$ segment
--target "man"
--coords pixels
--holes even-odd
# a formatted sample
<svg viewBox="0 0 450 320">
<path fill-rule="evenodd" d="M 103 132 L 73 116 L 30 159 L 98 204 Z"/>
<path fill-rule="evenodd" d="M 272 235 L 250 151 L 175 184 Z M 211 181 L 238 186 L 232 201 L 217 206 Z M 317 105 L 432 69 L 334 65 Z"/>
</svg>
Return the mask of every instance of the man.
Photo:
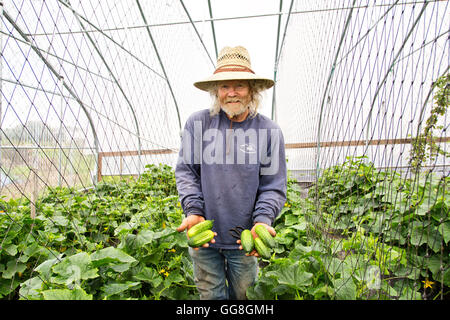
<svg viewBox="0 0 450 320">
<path fill-rule="evenodd" d="M 194 83 L 197 88 L 209 92 L 214 100 L 212 108 L 196 112 L 189 117 L 185 125 L 179 157 L 175 172 L 176 181 L 181 205 L 186 217 L 177 230 L 181 232 L 206 219 L 214 221 L 215 238 L 200 248 L 189 248 L 194 268 L 194 277 L 201 299 L 246 299 L 246 289 L 255 282 L 258 273 L 257 252 L 245 254 L 237 240 L 230 234 L 229 230 L 239 227 L 250 229 L 255 238 L 254 226 L 262 223 L 274 237 L 276 232 L 271 225 L 286 201 L 286 164 L 283 135 L 278 125 L 268 118 L 258 113 L 261 96 L 260 92 L 273 86 L 273 81 L 255 75 L 251 68 L 250 58 L 246 48 L 240 47 L 224 47 L 217 58 L 217 68 L 212 76 L 205 80 Z"/>
</svg>

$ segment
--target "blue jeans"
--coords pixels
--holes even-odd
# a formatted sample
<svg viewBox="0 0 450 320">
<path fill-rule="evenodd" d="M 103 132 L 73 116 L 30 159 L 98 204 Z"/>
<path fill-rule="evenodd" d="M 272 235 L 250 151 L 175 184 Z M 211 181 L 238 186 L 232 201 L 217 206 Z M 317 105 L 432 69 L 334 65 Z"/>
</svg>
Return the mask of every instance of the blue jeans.
<svg viewBox="0 0 450 320">
<path fill-rule="evenodd" d="M 221 249 L 208 247 L 197 250 L 189 248 L 189 252 L 193 262 L 194 278 L 201 300 L 246 300 L 246 290 L 256 281 L 258 273 L 258 266 L 257 259 L 253 256 L 246 256 L 244 250 Z"/>
</svg>

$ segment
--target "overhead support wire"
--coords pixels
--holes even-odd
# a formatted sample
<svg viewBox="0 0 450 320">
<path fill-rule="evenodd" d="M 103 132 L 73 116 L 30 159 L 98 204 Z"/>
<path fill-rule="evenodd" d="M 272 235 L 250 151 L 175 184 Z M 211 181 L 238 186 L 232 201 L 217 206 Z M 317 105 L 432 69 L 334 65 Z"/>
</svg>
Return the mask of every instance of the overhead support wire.
<svg viewBox="0 0 450 320">
<path fill-rule="evenodd" d="M 177 22 L 160 23 L 117 27 L 115 28 L 109 28 L 101 29 L 93 25 L 95 30 L 88 30 L 85 32 L 100 32 L 115 43 L 123 48 L 122 46 L 109 36 L 103 33 L 105 32 L 123 30 L 139 29 L 149 27 L 160 27 L 177 25 L 190 24 L 190 21 L 175 21 Z M 328 12 L 355 9 L 362 9 L 392 6 L 392 4 L 375 4 L 371 5 L 366 5 L 351 7 L 342 7 L 323 9 L 295 11 L 291 11 L 290 15 Z M 213 18 L 201 20 L 192 20 L 193 23 L 207 22 L 224 21 L 246 19 L 262 18 L 282 15 L 286 15 L 289 13 L 280 12 L 272 13 L 231 17 L 217 18 Z M 395 4 L 398 5 L 415 5 L 425 3 L 431 3 L 436 2 L 447 1 L 449 0 L 426 0 L 422 1 L 408 1 Z M 54 32 L 54 35 L 72 34 L 83 33 L 83 31 L 71 30 L 72 31 Z M 33 33 L 26 35 L 33 36 L 38 36 L 49 35 L 46 33 Z M 88 20 L 85 21 L 91 24 Z"/>
<path fill-rule="evenodd" d="M 168 77 L 163 63 L 161 58 L 149 27 L 147 26 L 146 27 L 147 31 L 152 44 L 160 64 L 162 70 L 166 81 L 170 92 L 173 99 L 177 114 L 179 126 L 180 131 L 182 128 L 181 120 L 178 106 L 175 95 Z M 136 0 L 137 5 L 140 12 L 143 20 L 145 24 L 148 25 L 145 15 L 143 11 L 139 0 Z"/>
<path fill-rule="evenodd" d="M 210 55 L 195 25 L 185 5 L 184 4 L 183 0 L 180 0 L 180 2 L 190 22 L 194 29 L 194 30 L 198 37 L 201 43 L 213 66 L 214 68 L 215 64 Z M 216 52 L 217 54 L 217 50 L 216 48 Z"/>
<path fill-rule="evenodd" d="M 216 60 L 218 56 L 218 51 L 216 39 L 214 23 L 213 17 L 211 4 L 210 0 L 208 0 L 208 4 L 209 12 L 211 20 L 211 26 L 213 38 L 215 51 L 216 55 Z"/>
<path fill-rule="evenodd" d="M 271 119 L 275 121 L 275 114 L 276 94 L 276 85 L 277 75 L 278 63 L 277 59 L 278 55 L 279 43 L 281 24 L 281 20 L 282 16 L 281 14 L 283 2 L 283 0 L 280 0 L 279 12 L 280 12 L 279 16 L 278 17 L 277 36 L 275 50 L 274 72 L 274 78 L 273 76 L 274 84 L 272 94 L 272 104 Z"/>
<path fill-rule="evenodd" d="M 276 120 L 275 118 L 276 100 L 275 94 L 276 88 L 277 72 L 278 68 L 279 60 L 281 56 L 281 52 L 284 45 L 284 41 L 286 36 L 288 26 L 292 10 L 294 0 L 291 0 L 289 11 L 285 25 L 285 27 L 280 47 L 279 44 L 280 32 L 281 20 L 282 0 L 280 0 L 280 13 L 278 21 L 278 26 L 275 57 L 274 72 L 274 80 L 275 84 L 273 88 L 272 109 L 271 119 Z"/>
</svg>

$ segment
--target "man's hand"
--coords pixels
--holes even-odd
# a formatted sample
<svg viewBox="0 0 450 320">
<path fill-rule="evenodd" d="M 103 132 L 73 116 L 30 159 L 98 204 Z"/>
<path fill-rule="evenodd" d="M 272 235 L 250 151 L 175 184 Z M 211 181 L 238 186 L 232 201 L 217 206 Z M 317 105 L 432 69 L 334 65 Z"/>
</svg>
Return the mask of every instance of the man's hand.
<svg viewBox="0 0 450 320">
<path fill-rule="evenodd" d="M 178 232 L 182 232 L 187 229 L 188 230 L 195 225 L 201 222 L 205 221 L 205 219 L 203 216 L 197 215 L 194 214 L 187 217 L 183 219 L 183 220 L 179 227 L 176 229 Z M 205 243 L 207 244 L 202 245 L 202 247 L 208 247 L 210 243 Z M 215 243 L 215 239 L 214 238 L 209 242 L 214 243 Z M 198 250 L 200 248 L 193 248 L 194 250 Z M 215 236 L 217 236 L 217 232 L 214 232 Z"/>
<path fill-rule="evenodd" d="M 255 231 L 255 227 L 260 224 L 265 226 L 266 228 L 273 237 L 277 236 L 276 235 L 276 232 L 274 228 L 264 223 L 258 222 L 252 227 L 251 231 L 253 238 L 257 238 L 258 236 Z M 252 256 L 259 257 L 259 255 L 255 248 L 252 252 L 248 253 L 245 254 L 248 256 Z M 237 240 L 237 244 L 241 244 L 241 242 L 240 240 Z M 240 250 L 244 249 L 242 247 L 242 245 L 240 245 L 239 248 Z"/>
</svg>

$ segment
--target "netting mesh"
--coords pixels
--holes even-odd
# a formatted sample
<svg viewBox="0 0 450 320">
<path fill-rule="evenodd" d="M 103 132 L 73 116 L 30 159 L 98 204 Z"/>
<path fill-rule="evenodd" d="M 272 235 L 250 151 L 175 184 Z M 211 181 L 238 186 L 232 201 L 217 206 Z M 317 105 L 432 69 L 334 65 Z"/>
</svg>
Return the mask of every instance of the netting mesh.
<svg viewBox="0 0 450 320">
<path fill-rule="evenodd" d="M 247 294 L 252 298 L 299 298 L 300 292 L 308 299 L 441 299 L 448 298 L 449 274 L 448 118 L 449 76 L 449 1 L 291 1 L 287 3 L 268 1 L 274 10 L 270 13 L 254 10 L 254 17 L 213 18 L 224 13 L 214 11 L 214 2 L 201 4 L 202 20 L 194 22 L 189 10 L 201 5 L 188 1 L 4 1 L 1 7 L 0 42 L 1 53 L 0 78 L 0 195 L 0 297 L 7 299 L 50 299 L 66 293 L 65 298 L 186 298 L 187 294 L 194 296 L 192 271 L 183 239 L 167 226 L 176 226 L 181 216 L 171 171 L 162 164 L 175 165 L 183 124 L 192 112 L 209 106 L 210 98 L 191 84 L 214 71 L 215 34 L 211 22 L 231 28 L 234 23 L 247 21 L 253 34 L 241 34 L 255 39 L 254 21 L 281 22 L 272 45 L 275 58 L 273 116 L 284 133 L 289 173 L 295 180 L 286 206 L 276 224 L 281 237 L 278 257 L 260 275 L 258 284 Z M 317 263 L 322 268 L 314 269 L 324 286 L 306 280 L 285 284 L 273 270 L 296 267 L 306 276 Z M 101 282 L 95 275 L 108 265 L 108 272 L 124 273 L 124 280 L 103 275 Z M 64 266 L 81 268 L 79 273 L 69 273 Z M 97 288 L 100 293 L 89 292 L 86 287 Z"/>
<path fill-rule="evenodd" d="M 355 9 L 350 2 L 344 10 L 338 10 L 338 3 L 328 2 L 320 7 L 298 1 L 296 11 L 302 12 L 292 16 L 290 27 L 279 68 L 277 103 L 280 107 L 277 117 L 284 130 L 288 144 L 313 142 L 309 149 L 301 151 L 301 159 L 296 165 L 300 168 L 325 168 L 344 161 L 347 156 L 366 155 L 378 167 L 403 167 L 408 165 L 409 143 L 401 140 L 416 136 L 419 128 L 428 117 L 433 101 L 430 96 L 431 84 L 448 71 L 448 23 L 444 17 L 447 12 L 447 3 L 403 4 L 396 1 L 389 1 L 372 5 L 358 2 Z M 434 134 L 444 138 L 447 120 L 445 115 L 438 120 L 444 128 Z M 438 168 L 446 160 L 440 156 L 432 165 Z M 284 105 L 288 105 L 289 113 L 284 112 Z M 326 28 L 320 27 L 327 21 Z M 319 159 L 315 158 L 318 149 Z M 300 156 L 291 156 L 297 160 Z"/>
<path fill-rule="evenodd" d="M 114 153 L 101 163 L 101 174 L 111 175 L 124 174 L 140 174 L 145 163 L 174 162 L 170 154 L 146 156 L 144 150 L 177 150 L 182 120 L 193 109 L 196 93 L 184 89 L 186 83 L 192 83 L 197 72 L 211 69 L 204 51 L 199 45 L 193 30 L 181 25 L 172 25 L 147 29 L 143 18 L 156 24 L 185 17 L 185 13 L 178 4 L 172 6 L 162 2 L 155 7 L 139 7 L 133 2 L 120 2 L 103 5 L 93 2 L 58 2 L 52 3 L 23 1 L 12 3 L 4 8 L 3 23 L 3 46 L 2 93 L 3 99 L 2 134 L 3 162 L 4 174 L 13 176 L 13 181 L 24 181 L 19 186 L 6 186 L 2 193 L 19 194 L 28 188 L 30 169 L 36 170 L 41 184 L 53 185 L 58 178 L 65 180 L 64 185 L 86 187 L 98 178 L 98 154 L 105 152 Z M 65 172 L 70 170 L 76 174 L 72 179 Z M 193 65 L 191 60 L 206 62 Z M 47 163 L 34 166 L 33 161 Z M 116 152 L 125 152 L 121 158 Z M 137 24 L 141 28 L 133 29 Z M 199 93 L 198 100 L 203 101 Z"/>
<path fill-rule="evenodd" d="M 313 5 L 307 1 L 297 1 L 295 9 L 299 13 L 292 16 L 280 63 L 277 83 L 277 118 L 287 137 L 289 161 L 292 169 L 298 169 L 299 181 L 314 182 L 309 192 L 313 207 L 309 219 L 314 227 L 309 236 L 317 239 L 327 250 L 328 254 L 322 262 L 327 270 L 331 270 L 335 293 L 342 298 L 389 298 L 416 299 L 422 284 L 411 279 L 438 278 L 443 289 L 448 268 L 448 249 L 445 229 L 448 224 L 448 159 L 447 138 L 448 120 L 446 111 L 437 116 L 435 95 L 444 94 L 444 104 L 448 105 L 449 25 L 445 16 L 448 12 L 448 2 L 402 3 L 398 1 L 371 2 L 349 1 L 343 10 L 336 1 Z M 429 157 L 415 162 L 413 146 L 418 144 L 417 138 L 427 126 L 438 151 L 430 151 Z M 444 86 L 439 91 L 435 82 L 444 77 Z M 422 297 L 444 297 L 428 291 Z"/>
</svg>

